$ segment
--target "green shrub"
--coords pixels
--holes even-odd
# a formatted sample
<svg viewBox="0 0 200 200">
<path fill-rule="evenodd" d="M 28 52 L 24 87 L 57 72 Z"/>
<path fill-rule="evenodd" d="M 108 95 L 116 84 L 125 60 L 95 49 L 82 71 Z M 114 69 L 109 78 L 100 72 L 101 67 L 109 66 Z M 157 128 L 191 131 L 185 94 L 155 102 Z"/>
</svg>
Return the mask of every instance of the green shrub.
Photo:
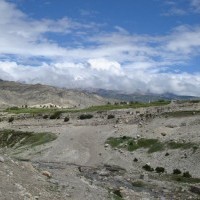
<svg viewBox="0 0 200 200">
<path fill-rule="evenodd" d="M 89 119 L 93 118 L 93 115 L 89 114 L 83 114 L 79 116 L 79 119 L 84 120 L 85 119 Z"/>
<path fill-rule="evenodd" d="M 151 171 L 150 172 L 154 171 L 154 170 L 150 165 L 146 164 L 142 167 L 142 168 L 147 171 Z"/>
<path fill-rule="evenodd" d="M 115 116 L 111 114 L 110 113 L 107 117 L 107 119 L 111 119 L 115 118 Z"/>
<path fill-rule="evenodd" d="M 133 182 L 132 181 L 132 186 L 135 187 L 145 187 L 145 183 L 143 181 L 137 180 Z"/>
<path fill-rule="evenodd" d="M 14 117 L 10 117 L 8 120 L 9 123 L 12 123 L 14 121 Z"/>
<path fill-rule="evenodd" d="M 190 173 L 188 172 L 190 171 L 187 171 L 183 173 L 183 177 L 187 178 L 191 178 L 192 177 Z"/>
<path fill-rule="evenodd" d="M 54 113 L 50 116 L 50 119 L 60 119 L 61 112 L 58 111 Z"/>
<path fill-rule="evenodd" d="M 177 169 L 174 169 L 173 172 L 173 174 L 181 174 L 182 173 L 181 170 Z"/>
<path fill-rule="evenodd" d="M 44 119 L 48 119 L 49 116 L 48 115 L 44 115 L 43 118 Z"/>
<path fill-rule="evenodd" d="M 68 122 L 69 121 L 69 117 L 65 117 L 64 120 L 64 122 Z"/>
<path fill-rule="evenodd" d="M 165 169 L 162 167 L 156 167 L 155 171 L 158 173 L 164 173 Z"/>
</svg>

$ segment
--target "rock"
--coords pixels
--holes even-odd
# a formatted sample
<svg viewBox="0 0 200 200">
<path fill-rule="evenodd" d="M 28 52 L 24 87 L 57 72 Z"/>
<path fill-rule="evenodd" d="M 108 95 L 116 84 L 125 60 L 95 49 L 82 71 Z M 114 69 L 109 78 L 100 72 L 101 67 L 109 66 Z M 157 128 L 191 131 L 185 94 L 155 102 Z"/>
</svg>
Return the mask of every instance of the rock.
<svg viewBox="0 0 200 200">
<path fill-rule="evenodd" d="M 137 135 L 138 140 L 141 136 L 139 135 Z"/>
<path fill-rule="evenodd" d="M 51 178 L 52 176 L 50 172 L 46 171 L 42 171 L 42 175 L 47 176 L 45 177 Z"/>
<path fill-rule="evenodd" d="M 162 136 L 166 136 L 166 133 L 162 132 L 161 134 Z"/>
<path fill-rule="evenodd" d="M 109 147 L 109 144 L 105 144 L 104 146 L 105 148 Z"/>
<path fill-rule="evenodd" d="M 107 171 L 103 170 L 98 174 L 101 176 L 109 176 L 111 174 Z"/>
<path fill-rule="evenodd" d="M 23 195 L 26 197 L 30 199 L 32 196 L 29 192 L 27 192 Z"/>
<path fill-rule="evenodd" d="M 4 163 L 5 160 L 4 159 L 1 155 L 0 157 L 0 162 Z"/>
<path fill-rule="evenodd" d="M 135 159 L 132 161 L 137 162 L 138 162 L 138 159 L 137 158 L 133 158 Z"/>
<path fill-rule="evenodd" d="M 64 195 L 67 197 L 71 197 L 71 195 L 67 193 Z"/>
<path fill-rule="evenodd" d="M 200 195 L 200 187 L 196 186 L 191 186 L 190 191 L 199 195 Z"/>
<path fill-rule="evenodd" d="M 145 180 L 143 181 L 148 181 L 149 179 L 148 174 L 144 173 L 140 175 L 140 179 Z"/>
</svg>

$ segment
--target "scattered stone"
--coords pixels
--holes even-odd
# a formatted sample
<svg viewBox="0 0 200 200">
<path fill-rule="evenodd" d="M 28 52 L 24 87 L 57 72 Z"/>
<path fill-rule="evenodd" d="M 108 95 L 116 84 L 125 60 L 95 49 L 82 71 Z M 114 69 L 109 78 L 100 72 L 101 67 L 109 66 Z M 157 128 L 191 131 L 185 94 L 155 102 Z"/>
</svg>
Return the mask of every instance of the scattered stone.
<svg viewBox="0 0 200 200">
<path fill-rule="evenodd" d="M 139 135 L 137 135 L 138 140 L 141 136 Z"/>
<path fill-rule="evenodd" d="M 140 175 L 140 179 L 145 180 L 143 181 L 148 181 L 149 179 L 148 174 L 144 173 Z"/>
<path fill-rule="evenodd" d="M 50 172 L 46 171 L 42 171 L 42 175 L 47 176 L 45 177 L 51 178 L 52 176 Z"/>
<path fill-rule="evenodd" d="M 105 144 L 104 146 L 105 148 L 109 147 L 109 144 Z"/>
<path fill-rule="evenodd" d="M 162 136 L 166 136 L 166 133 L 162 132 L 161 134 Z"/>
<path fill-rule="evenodd" d="M 165 155 L 165 156 L 169 156 L 170 155 L 167 151 Z"/>
<path fill-rule="evenodd" d="M 120 153 L 124 153 L 120 148 L 119 151 Z"/>
<path fill-rule="evenodd" d="M 0 157 L 0 162 L 4 163 L 5 160 L 4 159 L 1 155 Z"/>
</svg>

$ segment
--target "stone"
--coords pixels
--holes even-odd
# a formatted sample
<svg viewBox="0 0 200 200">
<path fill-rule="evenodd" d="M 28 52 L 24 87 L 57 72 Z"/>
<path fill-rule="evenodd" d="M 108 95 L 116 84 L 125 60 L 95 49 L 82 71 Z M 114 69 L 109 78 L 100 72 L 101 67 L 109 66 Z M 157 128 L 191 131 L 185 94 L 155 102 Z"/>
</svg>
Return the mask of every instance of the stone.
<svg viewBox="0 0 200 200">
<path fill-rule="evenodd" d="M 45 177 L 51 178 L 52 176 L 50 172 L 46 171 L 42 171 L 42 175 L 47 176 Z"/>
<path fill-rule="evenodd" d="M 166 136 L 166 133 L 162 132 L 161 134 L 162 136 Z"/>
<path fill-rule="evenodd" d="M 5 160 L 4 159 L 1 155 L 0 157 L 0 162 L 4 163 Z"/>
<path fill-rule="evenodd" d="M 104 146 L 105 148 L 109 147 L 109 144 L 105 144 Z"/>
<path fill-rule="evenodd" d="M 145 180 L 143 181 L 148 181 L 149 179 L 148 174 L 144 173 L 140 175 L 140 179 Z"/>
<path fill-rule="evenodd" d="M 191 186 L 190 191 L 199 195 L 200 195 L 200 187 L 196 186 Z"/>
</svg>

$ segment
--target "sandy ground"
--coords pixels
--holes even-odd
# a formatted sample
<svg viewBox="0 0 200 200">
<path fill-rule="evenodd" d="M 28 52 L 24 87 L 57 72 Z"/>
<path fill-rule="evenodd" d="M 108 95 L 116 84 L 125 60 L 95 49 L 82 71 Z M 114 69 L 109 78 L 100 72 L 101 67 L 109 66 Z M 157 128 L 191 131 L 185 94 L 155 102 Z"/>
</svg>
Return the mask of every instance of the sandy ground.
<svg viewBox="0 0 200 200">
<path fill-rule="evenodd" d="M 13 173 L 17 176 L 12 175 L 10 185 L 14 184 L 18 193 L 20 186 L 16 186 L 19 180 L 22 187 L 31 189 L 29 192 L 32 196 L 19 195 L 14 198 L 15 190 L 11 195 L 4 196 L 5 190 L 10 191 L 10 187 L 5 178 L 6 171 L 6 166 L 15 169 L 14 164 L 9 159 L 4 163 L 0 163 L 1 180 L 5 179 L 3 185 L 0 185 L 1 193 L 0 199 L 36 199 L 35 196 L 39 199 L 48 199 L 50 194 L 52 198 L 63 199 L 84 199 L 88 200 L 109 199 L 115 198 L 108 192 L 117 187 L 121 188 L 124 199 L 198 199 L 197 195 L 190 192 L 187 185 L 181 185 L 181 191 L 175 189 L 180 187 L 178 184 L 173 184 L 162 181 L 157 182 L 150 179 L 151 175 L 149 173 L 147 181 L 149 185 L 159 184 L 151 190 L 141 190 L 134 189 L 128 186 L 130 179 L 138 180 L 145 173 L 142 166 L 148 163 L 153 167 L 161 166 L 165 168 L 168 173 L 172 173 L 176 167 L 182 171 L 189 171 L 193 177 L 200 178 L 200 147 L 195 153 L 190 149 L 181 150 L 179 149 L 162 151 L 148 154 L 146 149 L 139 149 L 133 152 L 112 149 L 110 146 L 105 146 L 106 139 L 110 137 L 129 136 L 133 137 L 156 138 L 163 142 L 172 140 L 175 141 L 183 141 L 200 144 L 200 115 L 178 118 L 167 118 L 160 116 L 147 120 L 135 120 L 137 117 L 136 110 L 130 110 L 112 111 L 109 112 L 115 114 L 115 119 L 108 120 L 106 117 L 108 113 L 102 114 L 95 114 L 94 119 L 84 120 L 77 120 L 77 114 L 72 115 L 69 122 L 64 122 L 63 119 L 55 120 L 35 119 L 17 120 L 10 124 L 4 121 L 0 123 L 0 129 L 13 129 L 22 131 L 49 132 L 55 133 L 58 137 L 55 141 L 32 149 L 28 149 L 17 157 L 29 159 L 29 162 L 18 162 L 17 169 L 20 170 Z M 94 175 L 106 170 L 105 165 L 118 166 L 126 170 L 126 172 L 123 176 L 118 174 L 112 175 L 106 175 L 101 178 Z M 52 174 L 52 178 L 49 179 L 41 175 L 41 170 L 47 170 Z M 31 174 L 26 175 L 26 170 L 23 170 L 22 181 L 19 176 L 21 167 L 25 165 L 28 165 L 27 171 Z M 145 112 L 155 112 L 156 109 L 148 108 L 140 110 L 140 113 Z M 51 184 L 56 185 L 55 191 L 48 191 L 47 187 L 51 187 Z M 185 107 L 186 110 L 199 109 L 196 104 L 192 107 Z M 38 186 L 46 192 L 43 193 L 37 192 Z M 35 183 L 29 188 L 27 181 Z M 5 157 L 9 157 L 3 150 L 1 154 Z M 116 125 L 116 117 L 122 121 Z M 133 158 L 137 158 L 139 162 L 133 162 Z M 7 154 L 12 153 L 12 151 L 6 151 Z M 40 178 L 47 181 L 40 181 Z M 85 170 L 80 170 L 81 166 Z M 169 156 L 164 155 L 168 152 Z M 180 110 L 184 108 L 176 108 Z M 161 133 L 165 133 L 164 137 Z M 54 192 L 53 196 L 50 192 Z M 92 173 L 93 169 L 96 172 Z"/>
</svg>

